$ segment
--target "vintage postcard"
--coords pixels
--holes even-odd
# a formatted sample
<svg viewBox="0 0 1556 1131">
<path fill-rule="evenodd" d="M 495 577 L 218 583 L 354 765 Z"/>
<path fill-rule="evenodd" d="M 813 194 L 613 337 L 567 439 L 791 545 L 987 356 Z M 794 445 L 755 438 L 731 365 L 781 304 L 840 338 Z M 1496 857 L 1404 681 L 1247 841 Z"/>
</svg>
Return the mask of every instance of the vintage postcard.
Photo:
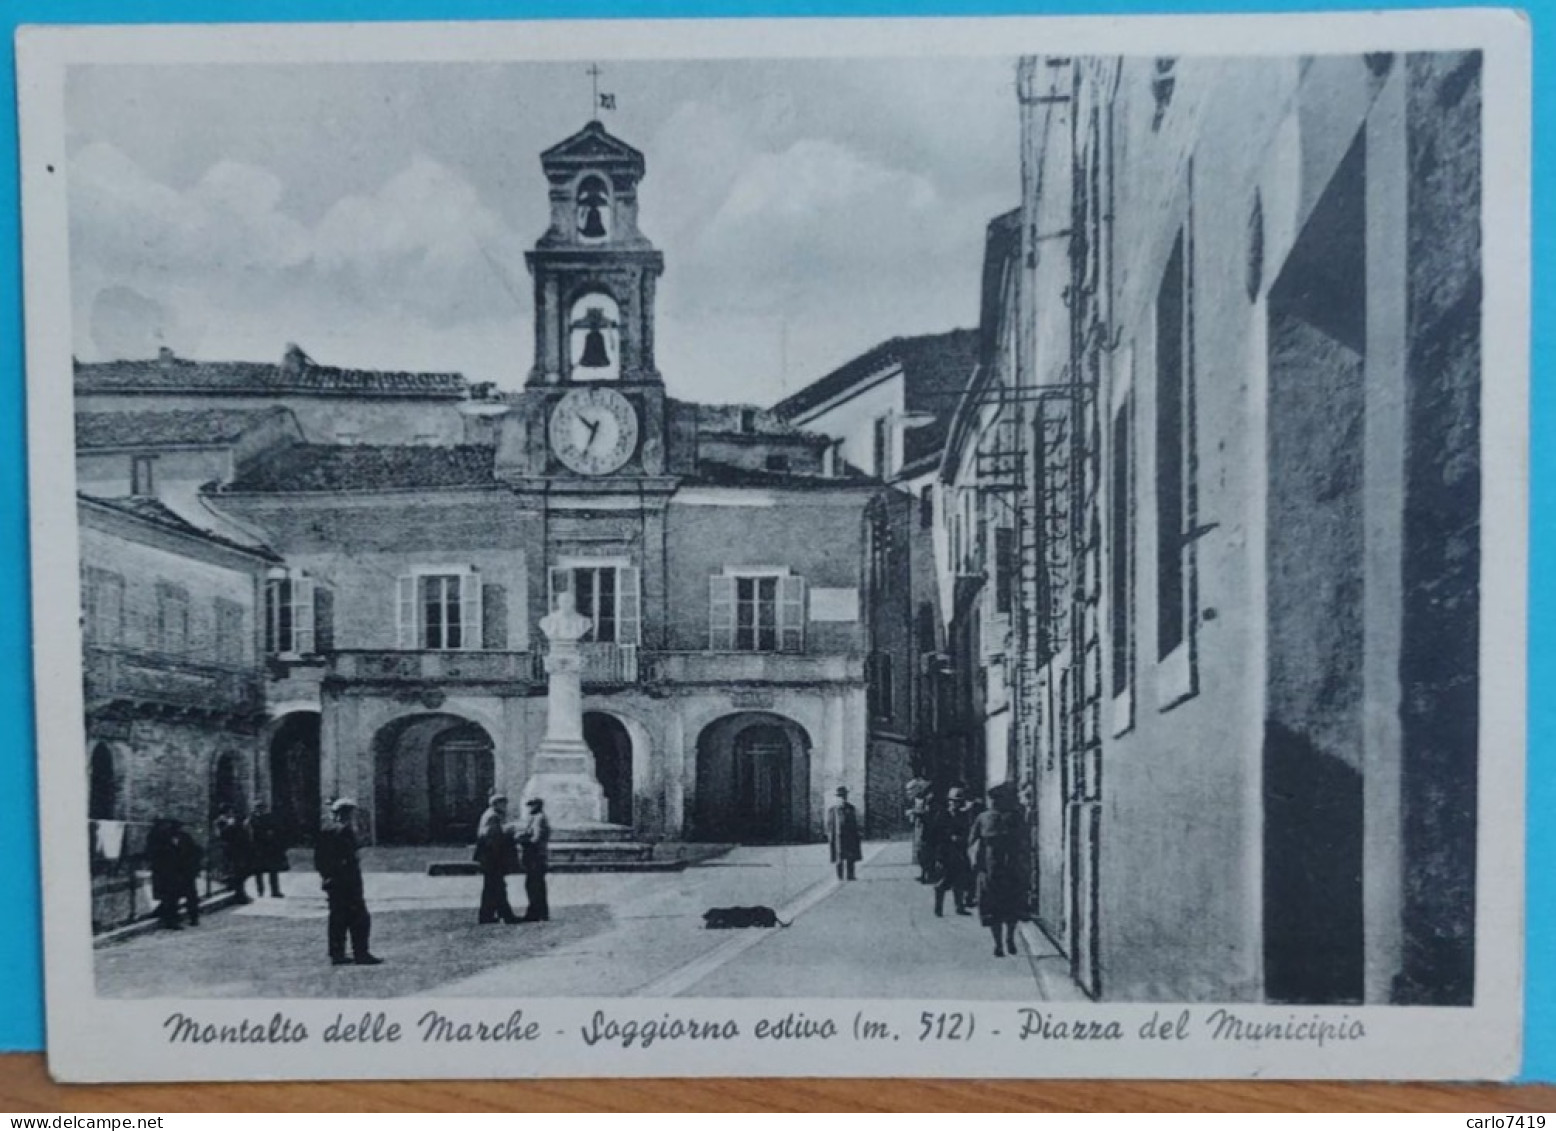
<svg viewBox="0 0 1556 1131">
<path fill-rule="evenodd" d="M 1529 147 L 1529 30 L 1515 13 L 1486 11 L 1267 17 L 33 28 L 18 33 L 49 1058 L 62 1080 L 583 1075 L 1510 1077 L 1519 1067 L 1522 1014 Z"/>
</svg>

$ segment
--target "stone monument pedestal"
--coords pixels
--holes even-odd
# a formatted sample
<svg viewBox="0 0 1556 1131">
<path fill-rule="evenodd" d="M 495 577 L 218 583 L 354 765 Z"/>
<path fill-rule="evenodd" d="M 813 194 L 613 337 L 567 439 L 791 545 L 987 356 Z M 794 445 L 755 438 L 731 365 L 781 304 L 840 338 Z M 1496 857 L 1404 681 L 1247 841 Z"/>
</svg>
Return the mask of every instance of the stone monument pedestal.
<svg viewBox="0 0 1556 1131">
<path fill-rule="evenodd" d="M 523 791 L 524 803 L 535 797 L 543 799 L 548 817 L 553 827 L 553 833 L 577 826 L 605 824 L 607 805 L 603 789 L 595 776 L 592 752 L 582 740 L 554 740 L 549 737 L 544 740 L 536 756 L 532 771 Z"/>
<path fill-rule="evenodd" d="M 652 846 L 634 841 L 631 828 L 607 822 L 608 809 L 604 791 L 595 774 L 593 754 L 583 739 L 580 642 L 592 623 L 576 611 L 571 592 L 558 593 L 554 608 L 538 625 L 549 645 L 545 663 L 548 676 L 546 733 L 537 752 L 521 801 L 542 798 L 552 829 L 551 856 L 554 865 L 575 865 L 570 870 L 610 869 L 613 864 L 643 864 L 652 858 Z"/>
</svg>

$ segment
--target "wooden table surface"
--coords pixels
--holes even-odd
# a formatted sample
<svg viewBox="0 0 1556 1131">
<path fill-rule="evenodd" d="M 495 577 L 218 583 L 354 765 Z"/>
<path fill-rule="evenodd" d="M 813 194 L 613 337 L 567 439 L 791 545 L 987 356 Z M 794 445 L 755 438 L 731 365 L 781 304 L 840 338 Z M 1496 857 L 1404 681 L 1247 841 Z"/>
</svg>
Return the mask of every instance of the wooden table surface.
<svg viewBox="0 0 1556 1131">
<path fill-rule="evenodd" d="M 40 1055 L 0 1055 L 0 1109 L 13 1113 L 166 1113 L 220 1111 L 301 1111 L 432 1112 L 465 1111 L 1012 1111 L 1285 1111 L 1556 1112 L 1556 1086 L 1231 1082 L 1072 1082 L 681 1079 L 600 1081 L 596 1080 L 506 1082 L 426 1081 L 395 1083 L 340 1083 L 60 1086 L 49 1080 Z"/>
</svg>

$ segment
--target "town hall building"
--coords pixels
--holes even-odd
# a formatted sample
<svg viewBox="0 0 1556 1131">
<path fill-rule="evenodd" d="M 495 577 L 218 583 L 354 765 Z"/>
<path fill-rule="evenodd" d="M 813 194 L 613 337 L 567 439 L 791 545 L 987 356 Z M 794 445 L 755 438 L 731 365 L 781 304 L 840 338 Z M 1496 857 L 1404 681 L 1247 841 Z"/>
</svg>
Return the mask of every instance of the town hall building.
<svg viewBox="0 0 1556 1131">
<path fill-rule="evenodd" d="M 669 396 L 655 356 L 655 295 L 664 257 L 638 229 L 637 192 L 645 157 L 594 122 L 541 155 L 551 205 L 550 225 L 526 257 L 534 288 L 535 355 L 521 392 L 471 399 L 471 415 L 483 423 L 454 442 L 325 442 L 315 427 L 282 434 L 268 455 L 246 459 L 201 495 L 208 507 L 253 532 L 283 561 L 266 574 L 261 634 L 268 657 L 268 721 L 248 796 L 268 801 L 300 840 L 309 836 L 330 797 L 356 797 L 375 843 L 468 843 L 491 789 L 522 793 L 545 728 L 544 639 L 536 625 L 564 590 L 592 625 L 583 642 L 584 728 L 611 821 L 641 837 L 775 843 L 819 839 L 836 788 L 847 786 L 863 810 L 866 796 L 898 796 L 911 771 L 906 756 L 877 766 L 867 756 L 866 511 L 883 486 L 839 457 L 833 441 L 752 406 L 691 404 Z"/>
</svg>

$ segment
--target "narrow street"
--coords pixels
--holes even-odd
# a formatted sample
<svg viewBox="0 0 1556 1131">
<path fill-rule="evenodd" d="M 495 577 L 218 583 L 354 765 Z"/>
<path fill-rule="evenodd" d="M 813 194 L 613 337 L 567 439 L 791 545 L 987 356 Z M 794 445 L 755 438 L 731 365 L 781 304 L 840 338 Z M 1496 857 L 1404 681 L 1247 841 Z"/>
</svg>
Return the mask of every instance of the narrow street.
<svg viewBox="0 0 1556 1131">
<path fill-rule="evenodd" d="M 289 873 L 286 899 L 265 899 L 207 916 L 197 928 L 150 934 L 106 945 L 97 954 L 98 993 L 110 997 L 492 997 L 625 996 L 934 998 L 946 1000 L 1079 1000 L 1064 961 L 1035 930 L 1024 930 L 1021 955 L 996 959 L 989 934 L 973 916 L 934 917 L 932 890 L 916 881 L 906 842 L 866 844 L 864 861 L 853 884 L 836 881 L 824 845 L 745 847 L 674 874 L 567 874 L 551 877 L 552 922 L 543 925 L 479 926 L 475 921 L 479 879 L 377 871 L 367 875 L 368 902 L 373 914 L 373 950 L 386 961 L 378 968 L 330 967 L 324 956 L 325 905 L 311 873 Z M 771 906 L 789 927 L 719 931 L 704 929 L 701 915 L 710 907 Z M 522 908 L 522 878 L 514 878 L 509 889 Z"/>
</svg>

